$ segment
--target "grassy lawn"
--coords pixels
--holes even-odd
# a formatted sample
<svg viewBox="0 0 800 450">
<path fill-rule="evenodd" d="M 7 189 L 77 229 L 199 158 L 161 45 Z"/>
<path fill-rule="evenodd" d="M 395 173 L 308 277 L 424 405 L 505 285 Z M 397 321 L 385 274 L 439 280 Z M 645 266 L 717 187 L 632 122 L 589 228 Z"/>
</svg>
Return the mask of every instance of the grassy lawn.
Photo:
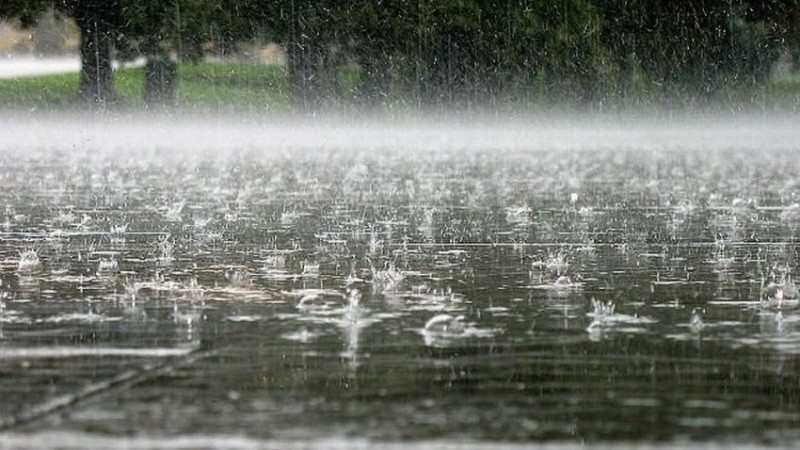
<svg viewBox="0 0 800 450">
<path fill-rule="evenodd" d="M 204 62 L 196 64 L 182 64 L 179 68 L 177 95 L 178 106 L 194 111 L 286 112 L 291 110 L 290 91 L 284 67 L 241 63 L 220 63 Z M 78 74 L 61 74 L 0 80 L 0 108 L 7 107 L 34 110 L 87 108 L 76 100 Z M 710 103 L 712 110 L 800 111 L 800 76 L 775 78 L 766 85 L 752 89 L 740 88 L 721 89 Z M 114 89 L 120 99 L 115 108 L 143 109 L 144 68 L 122 68 L 114 72 Z M 353 100 L 359 76 L 357 67 L 341 68 L 338 74 L 340 82 L 338 98 L 346 105 Z M 518 103 L 535 111 L 541 108 L 541 100 L 534 91 L 529 95 L 514 96 Z M 643 91 L 633 95 L 658 108 L 658 97 L 648 100 L 648 93 Z M 570 108 L 570 99 L 554 100 L 567 112 Z"/>
<path fill-rule="evenodd" d="M 225 110 L 242 109 L 250 111 L 263 110 L 285 111 L 289 109 L 290 103 L 289 91 L 284 69 L 276 66 L 232 63 L 197 63 L 180 65 L 177 95 L 178 105 L 192 109 L 218 109 Z M 80 107 L 76 97 L 79 75 L 75 73 L 6 79 L 0 79 L 0 106 L 31 109 L 70 107 Z M 144 68 L 123 68 L 114 71 L 114 88 L 119 100 L 119 107 L 143 108 Z"/>
<path fill-rule="evenodd" d="M 78 84 L 78 74 L 53 75 L 7 79 L 0 79 L 0 105 L 5 106 L 30 108 L 67 106 L 74 102 Z"/>
<path fill-rule="evenodd" d="M 179 68 L 178 100 L 180 105 L 228 109 L 229 108 L 243 108 L 249 110 L 288 110 L 290 105 L 290 96 L 286 73 L 283 67 L 235 63 L 207 63 L 185 64 Z M 141 88 L 143 75 L 140 68 L 137 98 L 142 98 Z"/>
</svg>

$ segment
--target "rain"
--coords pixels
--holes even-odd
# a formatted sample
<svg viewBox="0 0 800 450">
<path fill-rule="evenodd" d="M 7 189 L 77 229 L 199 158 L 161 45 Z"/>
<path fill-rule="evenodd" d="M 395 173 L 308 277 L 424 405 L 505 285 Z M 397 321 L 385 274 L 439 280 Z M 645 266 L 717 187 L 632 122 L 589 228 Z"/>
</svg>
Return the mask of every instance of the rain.
<svg viewBox="0 0 800 450">
<path fill-rule="evenodd" d="M 800 197 L 795 59 L 797 28 L 786 16 L 800 11 L 792 2 L 619 2 L 564 0 L 559 2 L 409 1 L 354 2 L 256 1 L 38 1 L 0 5 L 0 244 L 0 449 L 529 448 L 785 448 L 800 442 L 800 292 L 797 287 Z"/>
</svg>

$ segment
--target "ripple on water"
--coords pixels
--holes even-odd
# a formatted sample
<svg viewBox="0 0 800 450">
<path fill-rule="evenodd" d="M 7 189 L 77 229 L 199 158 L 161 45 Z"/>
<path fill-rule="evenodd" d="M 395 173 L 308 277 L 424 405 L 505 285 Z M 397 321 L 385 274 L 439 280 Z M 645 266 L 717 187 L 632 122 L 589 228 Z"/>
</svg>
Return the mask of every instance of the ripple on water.
<svg viewBox="0 0 800 450">
<path fill-rule="evenodd" d="M 225 319 L 232 322 L 257 322 L 263 320 L 265 316 L 257 315 L 232 315 L 225 317 Z"/>
<path fill-rule="evenodd" d="M 310 331 L 306 328 L 301 328 L 297 330 L 292 332 L 282 334 L 280 337 L 286 340 L 291 341 L 303 343 L 307 343 L 315 341 L 319 337 L 324 335 L 324 333 L 312 331 Z"/>
<path fill-rule="evenodd" d="M 490 328 L 479 328 L 476 323 L 467 322 L 466 317 L 462 315 L 439 314 L 430 318 L 421 329 L 414 330 L 422 336 L 426 346 L 435 347 L 447 347 L 460 344 L 464 344 L 467 340 L 478 338 L 478 339 L 496 336 L 502 330 Z"/>
<path fill-rule="evenodd" d="M 38 318 L 33 322 L 38 323 L 52 323 L 52 324 L 68 322 L 91 323 L 114 322 L 122 320 L 122 317 L 118 316 L 109 316 L 101 314 L 91 313 L 76 313 L 62 314 L 40 318 Z"/>
<path fill-rule="evenodd" d="M 3 310 L 0 313 L 0 323 L 7 324 L 25 324 L 25 325 L 33 323 L 33 319 L 17 311 Z"/>
</svg>

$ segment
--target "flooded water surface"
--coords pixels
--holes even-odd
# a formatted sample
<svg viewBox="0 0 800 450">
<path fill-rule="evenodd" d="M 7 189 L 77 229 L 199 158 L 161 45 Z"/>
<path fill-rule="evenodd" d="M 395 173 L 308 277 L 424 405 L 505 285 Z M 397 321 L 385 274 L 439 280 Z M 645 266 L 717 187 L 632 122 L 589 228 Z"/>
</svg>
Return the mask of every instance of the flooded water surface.
<svg viewBox="0 0 800 450">
<path fill-rule="evenodd" d="M 343 448 L 405 442 L 475 446 L 537 442 L 680 443 L 690 441 L 789 445 L 800 439 L 800 294 L 796 285 L 800 212 L 798 132 L 772 124 L 680 127 L 411 126 L 385 127 L 210 124 L 206 127 L 121 124 L 50 126 L 17 122 L 0 154 L 0 328 L 0 446 L 58 446 L 149 448 L 277 448 L 300 443 Z"/>
</svg>

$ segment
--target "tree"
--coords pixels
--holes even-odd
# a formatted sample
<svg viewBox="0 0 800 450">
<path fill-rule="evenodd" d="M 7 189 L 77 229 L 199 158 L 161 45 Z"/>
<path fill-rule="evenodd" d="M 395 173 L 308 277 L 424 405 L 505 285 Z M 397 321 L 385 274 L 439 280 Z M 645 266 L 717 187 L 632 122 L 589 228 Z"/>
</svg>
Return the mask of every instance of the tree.
<svg viewBox="0 0 800 450">
<path fill-rule="evenodd" d="M 32 26 L 40 15 L 49 8 L 56 8 L 74 19 L 79 28 L 81 36 L 80 52 L 81 56 L 81 69 L 78 93 L 80 99 L 96 103 L 114 100 L 113 92 L 111 62 L 111 52 L 115 37 L 115 31 L 121 16 L 119 0 L 6 0 L 0 4 L 0 17 L 10 19 L 17 18 L 22 26 Z"/>
<path fill-rule="evenodd" d="M 602 17 L 602 44 L 608 48 L 620 70 L 619 91 L 626 94 L 635 76 L 643 77 L 648 84 L 660 86 L 664 101 L 671 104 L 678 95 L 701 102 L 711 99 L 722 84 L 737 87 L 757 85 L 766 82 L 771 64 L 777 58 L 780 47 L 791 45 L 791 11 L 797 11 L 797 0 L 764 2 L 749 0 L 689 0 L 680 2 L 665 0 L 657 1 L 635 0 L 594 0 Z"/>
<path fill-rule="evenodd" d="M 147 104 L 175 102 L 177 77 L 177 63 L 172 58 L 172 53 L 181 50 L 181 42 L 175 38 L 181 35 L 182 22 L 180 17 L 182 2 L 178 0 L 164 1 L 155 1 L 149 0 L 141 1 L 123 0 L 122 10 L 125 18 L 120 27 L 120 40 L 116 43 L 121 55 L 124 59 L 132 59 L 142 56 L 146 59 L 144 82 L 144 99 Z"/>
<path fill-rule="evenodd" d="M 370 1 L 350 2 L 347 43 L 353 58 L 360 65 L 362 78 L 360 92 L 368 102 L 383 98 L 392 90 L 391 83 L 408 86 L 408 80 L 412 80 L 411 89 L 419 104 L 472 106 L 488 103 L 497 105 L 504 99 L 518 98 L 541 83 L 545 92 L 564 92 L 561 85 L 574 84 L 581 86 L 575 96 L 590 102 L 592 98 L 596 76 L 594 68 L 598 59 L 598 15 L 587 0 L 563 0 L 559 3 L 524 0 L 509 1 L 491 0 L 392 0 Z"/>
<path fill-rule="evenodd" d="M 79 89 L 78 94 L 81 99 L 96 103 L 101 103 L 114 100 L 112 70 L 112 49 L 121 17 L 120 0 L 58 0 L 61 8 L 74 19 L 79 28 L 81 37 L 80 44 L 81 68 Z"/>
<path fill-rule="evenodd" d="M 52 0 L 5 0 L 0 3 L 0 19 L 17 19 L 21 25 L 26 28 L 34 26 L 39 15 L 52 5 Z"/>
<path fill-rule="evenodd" d="M 268 2 L 259 0 L 122 0 L 124 20 L 119 32 L 123 37 L 117 44 L 124 59 L 145 58 L 145 99 L 147 103 L 174 102 L 177 82 L 177 61 L 198 62 L 208 53 L 223 55 L 235 52 L 240 43 L 255 38 L 261 30 L 256 25 L 268 7 Z"/>
<path fill-rule="evenodd" d="M 594 105 L 610 94 L 625 98 L 631 91 L 659 91 L 667 103 L 676 97 L 710 99 L 721 85 L 746 86 L 766 82 L 770 66 L 782 48 L 800 55 L 800 0 L 682 0 L 559 0 L 548 2 L 536 0 L 357 0 L 346 2 L 331 0 L 5 0 L 0 3 L 0 17 L 12 18 L 29 27 L 44 10 L 54 7 L 74 18 L 80 29 L 82 69 L 79 97 L 98 103 L 113 100 L 111 61 L 112 47 L 123 57 L 146 56 L 146 94 L 150 100 L 174 95 L 175 60 L 199 60 L 206 53 L 229 54 L 241 43 L 254 40 L 279 42 L 287 53 L 287 77 L 297 109 L 315 110 L 341 91 L 340 67 L 354 62 L 360 68 L 355 95 L 360 104 L 380 107 L 392 94 L 412 97 L 418 105 L 455 105 L 502 104 L 505 100 L 532 97 Z"/>
<path fill-rule="evenodd" d="M 339 80 L 336 71 L 341 61 L 333 47 L 337 42 L 341 30 L 340 17 L 335 14 L 346 2 L 338 2 L 331 0 L 292 0 L 283 2 L 277 16 L 284 23 L 274 26 L 275 35 L 284 46 L 287 53 L 287 69 L 292 96 L 296 108 L 300 110 L 314 110 L 322 106 L 328 94 L 337 90 Z"/>
</svg>

